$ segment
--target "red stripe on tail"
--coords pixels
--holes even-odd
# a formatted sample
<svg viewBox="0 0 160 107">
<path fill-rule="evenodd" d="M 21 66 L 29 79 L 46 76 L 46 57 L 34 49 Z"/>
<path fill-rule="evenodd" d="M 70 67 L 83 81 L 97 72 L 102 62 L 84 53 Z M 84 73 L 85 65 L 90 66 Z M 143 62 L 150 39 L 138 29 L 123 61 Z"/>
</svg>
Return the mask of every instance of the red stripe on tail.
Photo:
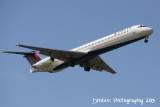
<svg viewBox="0 0 160 107">
<path fill-rule="evenodd" d="M 40 61 L 41 59 L 38 54 L 34 53 L 33 55 L 27 55 L 23 56 L 28 60 L 28 62 L 32 65 Z"/>
</svg>

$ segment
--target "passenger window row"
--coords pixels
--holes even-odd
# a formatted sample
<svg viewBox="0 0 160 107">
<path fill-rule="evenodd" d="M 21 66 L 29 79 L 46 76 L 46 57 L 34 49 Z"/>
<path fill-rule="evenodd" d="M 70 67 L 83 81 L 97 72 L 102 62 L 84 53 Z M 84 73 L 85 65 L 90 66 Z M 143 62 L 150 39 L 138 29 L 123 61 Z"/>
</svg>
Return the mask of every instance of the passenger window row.
<svg viewBox="0 0 160 107">
<path fill-rule="evenodd" d="M 129 32 L 129 28 L 130 30 L 131 28 L 132 27 L 125 29 L 121 31 L 114 33 L 113 36 L 107 37 L 107 38 L 96 42 L 88 45 L 77 50 L 81 50 L 85 48 L 89 47 L 98 43 L 100 43 L 104 41 L 105 40 L 110 39 L 114 37 L 124 33 Z"/>
</svg>

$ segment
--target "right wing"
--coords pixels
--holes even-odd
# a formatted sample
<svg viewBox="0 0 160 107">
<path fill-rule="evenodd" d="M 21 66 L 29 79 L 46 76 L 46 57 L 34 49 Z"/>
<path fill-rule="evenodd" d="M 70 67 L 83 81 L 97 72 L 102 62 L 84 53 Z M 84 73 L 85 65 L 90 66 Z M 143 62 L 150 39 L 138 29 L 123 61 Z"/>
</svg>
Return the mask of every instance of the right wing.
<svg viewBox="0 0 160 107">
<path fill-rule="evenodd" d="M 103 70 L 111 73 L 114 74 L 116 73 L 115 70 L 114 70 L 107 64 L 98 56 L 96 57 L 95 57 L 92 59 L 88 61 L 89 65 L 90 68 L 98 71 L 103 71 Z M 85 67 L 85 66 L 84 62 L 82 65 L 81 63 L 81 67 Z"/>
<path fill-rule="evenodd" d="M 34 50 L 39 51 L 39 53 L 53 58 L 59 59 L 66 62 L 70 61 L 70 60 L 79 58 L 87 54 L 87 53 L 80 52 L 70 51 L 60 50 L 52 49 L 37 47 L 22 45 L 15 45 L 17 46 L 25 48 L 33 49 Z"/>
</svg>

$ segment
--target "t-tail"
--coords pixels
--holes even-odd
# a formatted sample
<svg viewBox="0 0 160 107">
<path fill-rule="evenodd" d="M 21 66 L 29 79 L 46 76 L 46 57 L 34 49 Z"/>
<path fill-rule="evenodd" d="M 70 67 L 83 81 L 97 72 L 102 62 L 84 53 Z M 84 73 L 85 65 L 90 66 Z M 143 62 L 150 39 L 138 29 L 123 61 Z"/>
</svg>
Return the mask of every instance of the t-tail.
<svg viewBox="0 0 160 107">
<path fill-rule="evenodd" d="M 38 54 L 37 55 L 35 51 L 27 52 L 12 52 L 6 51 L 2 53 L 6 53 L 17 54 L 24 55 L 24 56 L 28 61 L 31 65 L 31 66 L 36 63 L 40 61 L 41 60 L 42 60 Z"/>
</svg>

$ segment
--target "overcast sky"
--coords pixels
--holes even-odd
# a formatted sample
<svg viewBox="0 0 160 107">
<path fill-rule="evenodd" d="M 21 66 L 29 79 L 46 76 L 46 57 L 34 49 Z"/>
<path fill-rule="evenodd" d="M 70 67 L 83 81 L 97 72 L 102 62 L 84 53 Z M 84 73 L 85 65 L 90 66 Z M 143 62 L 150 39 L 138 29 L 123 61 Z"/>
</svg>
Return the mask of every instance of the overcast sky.
<svg viewBox="0 0 160 107">
<path fill-rule="evenodd" d="M 158 107 L 160 104 L 160 93 L 159 95 L 160 85 L 159 83 L 160 79 L 160 50 L 159 46 L 160 40 L 160 0 L 43 0 L 0 0 L 0 52 L 7 51 L 23 51 L 28 52 L 32 50 L 16 47 L 15 44 L 21 44 L 56 49 L 69 50 L 76 47 L 100 38 L 128 27 L 139 24 L 143 24 L 153 28 L 154 32 L 149 39 L 149 43 L 145 44 L 143 40 L 104 54 L 100 56 L 107 63 L 118 72 L 115 76 L 107 72 L 100 72 L 92 70 L 90 72 L 86 72 L 78 66 L 73 68 L 69 68 L 61 72 L 53 74 L 47 73 L 38 73 L 30 74 L 29 71 L 31 67 L 27 61 L 21 56 L 1 53 L 0 56 L 1 61 L 0 62 L 1 67 L 0 74 L 0 106 L 3 107 L 108 107 L 106 106 L 115 107 L 136 107 L 140 106 L 140 102 L 136 104 L 132 103 L 128 104 L 124 103 L 102 103 L 92 104 L 94 98 L 114 99 L 114 98 L 137 99 L 143 99 L 144 101 L 143 107 Z M 155 103 L 146 103 L 146 98 L 151 98 L 155 100 Z M 39 55 L 43 58 L 47 56 Z"/>
</svg>

